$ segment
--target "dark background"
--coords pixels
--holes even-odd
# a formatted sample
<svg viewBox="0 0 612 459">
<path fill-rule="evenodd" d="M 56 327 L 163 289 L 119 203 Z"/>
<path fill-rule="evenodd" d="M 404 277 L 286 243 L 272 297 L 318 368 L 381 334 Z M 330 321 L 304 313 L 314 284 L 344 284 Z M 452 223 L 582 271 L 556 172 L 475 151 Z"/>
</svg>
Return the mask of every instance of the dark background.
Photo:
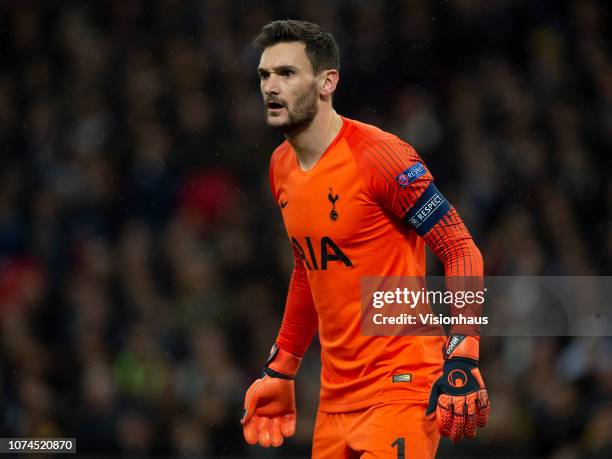
<svg viewBox="0 0 612 459">
<path fill-rule="evenodd" d="M 487 275 L 609 275 L 612 252 L 610 154 L 612 147 L 612 68 L 609 11 L 604 1 L 375 1 L 339 0 L 294 2 L 123 0 L 98 2 L 0 1 L 0 432 L 2 437 L 75 436 L 79 453 L 180 455 L 190 453 L 206 457 L 251 457 L 264 450 L 245 446 L 239 421 L 243 394 L 262 366 L 280 322 L 291 264 L 290 248 L 266 179 L 270 152 L 284 139 L 264 126 L 256 70 L 259 57 L 249 43 L 269 20 L 289 17 L 316 21 L 336 35 L 342 54 L 341 80 L 334 102 L 338 113 L 390 130 L 415 146 L 432 171 L 439 187 L 459 211 L 483 253 Z M 594 458 L 612 456 L 612 343 L 609 338 L 485 338 L 482 342 L 482 369 L 492 400 L 492 419 L 476 440 L 455 445 L 442 441 L 439 457 L 507 457 Z M 318 393 L 318 346 L 314 343 L 298 378 L 298 433 L 282 449 L 266 453 L 271 457 L 308 456 Z M 438 261 L 429 257 L 429 273 L 442 274 Z"/>
</svg>

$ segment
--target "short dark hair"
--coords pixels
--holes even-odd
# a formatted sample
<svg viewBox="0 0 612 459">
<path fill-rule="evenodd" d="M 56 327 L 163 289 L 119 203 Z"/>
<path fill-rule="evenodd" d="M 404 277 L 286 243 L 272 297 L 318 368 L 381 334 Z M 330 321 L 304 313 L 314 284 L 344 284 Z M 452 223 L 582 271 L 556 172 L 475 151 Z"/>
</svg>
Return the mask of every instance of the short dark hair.
<svg viewBox="0 0 612 459">
<path fill-rule="evenodd" d="M 254 46 L 261 52 L 265 49 L 276 44 L 284 42 L 301 42 L 306 45 L 305 52 L 312 66 L 314 74 L 317 74 L 323 70 L 330 69 L 340 70 L 339 48 L 332 34 L 324 30 L 318 25 L 307 21 L 291 20 L 278 20 L 269 23 L 263 27 L 261 32 L 253 41 Z"/>
</svg>

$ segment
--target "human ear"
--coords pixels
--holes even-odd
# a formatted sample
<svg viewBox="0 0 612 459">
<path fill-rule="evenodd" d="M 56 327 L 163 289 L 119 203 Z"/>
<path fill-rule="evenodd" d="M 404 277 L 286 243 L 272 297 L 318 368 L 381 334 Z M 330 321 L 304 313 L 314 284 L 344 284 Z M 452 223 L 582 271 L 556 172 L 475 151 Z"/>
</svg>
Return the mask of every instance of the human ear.
<svg viewBox="0 0 612 459">
<path fill-rule="evenodd" d="M 336 89 L 339 79 L 339 74 L 337 70 L 333 69 L 329 70 L 322 71 L 319 78 L 320 90 L 321 96 L 328 96 L 332 94 Z"/>
</svg>

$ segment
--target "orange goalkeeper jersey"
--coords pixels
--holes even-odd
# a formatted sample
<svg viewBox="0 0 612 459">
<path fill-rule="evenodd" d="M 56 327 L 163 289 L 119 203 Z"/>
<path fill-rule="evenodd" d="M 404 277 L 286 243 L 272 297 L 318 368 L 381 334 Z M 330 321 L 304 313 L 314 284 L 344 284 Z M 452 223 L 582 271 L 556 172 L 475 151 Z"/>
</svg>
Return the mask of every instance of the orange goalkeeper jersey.
<svg viewBox="0 0 612 459">
<path fill-rule="evenodd" d="M 434 179 L 412 147 L 395 136 L 370 125 L 343 118 L 343 125 L 339 133 L 313 168 L 303 172 L 289 143 L 285 142 L 275 150 L 271 160 L 270 176 L 273 193 L 280 207 L 289 239 L 306 270 L 309 287 L 317 317 L 322 361 L 320 409 L 329 412 L 351 411 L 387 401 L 426 399 L 432 384 L 441 372 L 443 336 L 363 336 L 360 331 L 361 301 L 361 280 L 363 276 L 425 276 L 425 243 L 416 230 L 419 216 L 413 213 L 411 221 L 403 221 Z M 409 375 L 394 379 L 393 375 Z"/>
</svg>

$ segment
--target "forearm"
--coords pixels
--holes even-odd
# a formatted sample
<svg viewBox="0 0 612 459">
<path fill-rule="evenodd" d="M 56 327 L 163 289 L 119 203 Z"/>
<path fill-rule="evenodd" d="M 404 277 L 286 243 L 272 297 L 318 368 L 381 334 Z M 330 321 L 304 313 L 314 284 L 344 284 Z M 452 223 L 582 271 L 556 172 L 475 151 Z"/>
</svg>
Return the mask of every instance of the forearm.
<svg viewBox="0 0 612 459">
<path fill-rule="evenodd" d="M 443 218 L 434 225 L 428 233 L 424 235 L 425 240 L 431 249 L 443 264 L 446 278 L 459 276 L 483 278 L 483 260 L 481 254 L 455 208 L 453 206 Z"/>
<path fill-rule="evenodd" d="M 438 221 L 424 237 L 429 246 L 443 264 L 446 278 L 446 289 L 454 293 L 463 292 L 478 292 L 483 290 L 483 258 L 455 208 L 451 207 L 449 211 Z M 460 313 L 465 316 L 480 317 L 482 310 L 482 305 L 476 302 L 463 306 L 461 309 L 451 306 L 451 315 L 456 315 Z M 479 325 L 459 325 L 451 327 L 451 334 L 463 334 L 477 336 L 479 332 Z"/>
<path fill-rule="evenodd" d="M 311 292 L 308 282 L 306 270 L 301 260 L 296 256 L 290 283 L 283 317 L 276 343 L 278 347 L 299 357 L 304 355 L 318 327 L 318 319 Z"/>
</svg>

